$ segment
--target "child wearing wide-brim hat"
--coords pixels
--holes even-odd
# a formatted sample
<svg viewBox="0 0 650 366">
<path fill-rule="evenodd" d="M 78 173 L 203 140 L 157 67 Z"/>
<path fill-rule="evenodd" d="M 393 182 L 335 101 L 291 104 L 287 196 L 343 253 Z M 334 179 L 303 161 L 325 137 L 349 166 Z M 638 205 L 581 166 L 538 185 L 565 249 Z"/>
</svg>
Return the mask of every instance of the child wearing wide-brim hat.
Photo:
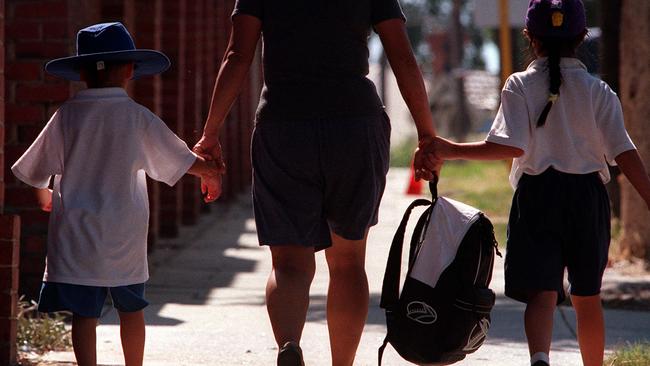
<svg viewBox="0 0 650 366">
<path fill-rule="evenodd" d="M 145 333 L 143 310 L 148 304 L 144 297 L 144 283 L 148 280 L 147 255 L 148 205 L 146 176 L 173 186 L 186 172 L 201 177 L 203 185 L 212 186 L 211 192 L 220 192 L 220 169 L 197 156 L 153 113 L 130 98 L 124 89 L 130 79 L 161 73 L 170 66 L 169 59 L 159 51 L 136 49 L 130 34 L 121 23 L 101 23 L 82 29 L 77 36 L 77 55 L 51 61 L 45 67 L 49 73 L 70 80 L 83 80 L 90 86 L 64 103 L 54 114 L 34 142 L 12 167 L 13 173 L 22 181 L 36 188 L 42 208 L 50 213 L 46 267 L 39 302 L 39 311 L 50 312 L 66 310 L 73 313 L 72 330 L 73 347 L 79 365 L 96 365 L 95 328 L 105 300 L 108 295 L 119 314 L 125 363 L 129 366 L 142 365 Z M 48 189 L 53 175 L 52 189 Z"/>
</svg>

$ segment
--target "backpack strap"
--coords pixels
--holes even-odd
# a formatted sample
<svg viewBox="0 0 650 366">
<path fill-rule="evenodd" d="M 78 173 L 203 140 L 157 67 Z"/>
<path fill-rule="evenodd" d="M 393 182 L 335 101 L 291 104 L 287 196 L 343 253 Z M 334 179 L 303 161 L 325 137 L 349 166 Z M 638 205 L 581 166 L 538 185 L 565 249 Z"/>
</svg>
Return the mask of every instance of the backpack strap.
<svg viewBox="0 0 650 366">
<path fill-rule="evenodd" d="M 378 366 L 381 366 L 383 355 L 383 354 L 388 343 L 388 336 L 386 336 L 382 344 L 378 350 Z"/>
<path fill-rule="evenodd" d="M 432 202 L 425 199 L 417 199 L 411 203 L 407 209 L 395 234 L 390 249 L 384 276 L 380 303 L 380 307 L 384 309 L 391 309 L 397 304 L 399 296 L 400 276 L 403 244 L 406 227 L 411 213 L 414 208 L 420 206 L 430 206 Z"/>
</svg>

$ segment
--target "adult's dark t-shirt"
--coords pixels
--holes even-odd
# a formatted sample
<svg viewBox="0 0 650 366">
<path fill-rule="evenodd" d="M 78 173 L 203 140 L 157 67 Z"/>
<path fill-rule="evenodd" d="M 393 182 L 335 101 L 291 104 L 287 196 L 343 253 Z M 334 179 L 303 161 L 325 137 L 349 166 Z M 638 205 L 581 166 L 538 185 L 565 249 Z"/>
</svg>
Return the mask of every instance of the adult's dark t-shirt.
<svg viewBox="0 0 650 366">
<path fill-rule="evenodd" d="M 237 0 L 233 15 L 245 14 L 258 17 L 262 21 L 264 78 L 265 83 L 257 113 L 257 120 L 325 118 L 340 117 L 355 117 L 375 115 L 382 111 L 382 103 L 372 82 L 366 77 L 369 71 L 368 57 L 369 53 L 367 44 L 372 26 L 382 21 L 395 18 L 405 19 L 397 0 Z"/>
</svg>

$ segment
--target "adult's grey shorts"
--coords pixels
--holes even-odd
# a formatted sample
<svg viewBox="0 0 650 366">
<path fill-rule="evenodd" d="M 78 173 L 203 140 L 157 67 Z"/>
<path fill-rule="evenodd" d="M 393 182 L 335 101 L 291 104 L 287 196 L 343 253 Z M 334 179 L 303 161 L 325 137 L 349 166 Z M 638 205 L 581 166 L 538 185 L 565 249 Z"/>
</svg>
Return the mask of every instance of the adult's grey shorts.
<svg viewBox="0 0 650 366">
<path fill-rule="evenodd" d="M 331 246 L 330 231 L 348 240 L 361 240 L 369 227 L 376 224 L 379 204 L 384 191 L 389 163 L 390 131 L 390 121 L 385 113 L 381 112 L 374 116 L 351 118 L 299 120 L 265 121 L 257 122 L 252 139 L 253 195 L 255 218 L 260 245 L 291 245 L 313 247 L 317 250 Z"/>
</svg>

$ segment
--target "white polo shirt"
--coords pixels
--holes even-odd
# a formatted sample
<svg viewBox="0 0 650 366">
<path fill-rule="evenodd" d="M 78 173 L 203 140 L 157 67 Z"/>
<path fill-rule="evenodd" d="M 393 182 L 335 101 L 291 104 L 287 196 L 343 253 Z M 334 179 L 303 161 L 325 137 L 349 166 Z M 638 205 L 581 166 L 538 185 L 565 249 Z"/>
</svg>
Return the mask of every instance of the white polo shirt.
<svg viewBox="0 0 650 366">
<path fill-rule="evenodd" d="M 548 100 L 549 81 L 545 57 L 531 63 L 526 71 L 513 74 L 507 80 L 501 94 L 501 104 L 486 141 L 519 148 L 525 152 L 521 157 L 514 159 L 509 181 L 515 189 L 522 174 L 536 175 L 540 174 L 550 167 L 562 172 L 577 174 L 599 172 L 603 182 L 608 182 L 610 178 L 607 162 L 615 166 L 614 159 L 621 153 L 636 148 L 624 127 L 621 105 L 617 96 L 605 82 L 589 74 L 583 64 L 575 58 L 562 58 L 560 63 L 562 80 L 559 97 L 553 106 L 543 127 L 536 127 L 537 120 Z"/>
<path fill-rule="evenodd" d="M 46 266 L 44 281 L 94 286 L 113 287 L 145 282 L 148 278 L 147 251 L 147 237 L 149 216 L 146 175 L 172 186 L 186 173 L 197 157 L 185 145 L 155 114 L 132 100 L 122 88 L 100 88 L 80 91 L 58 109 L 30 147 L 12 167 L 13 173 L 24 182 L 38 188 L 47 188 L 52 174 L 54 178 L 53 208 L 50 215 Z"/>
</svg>

